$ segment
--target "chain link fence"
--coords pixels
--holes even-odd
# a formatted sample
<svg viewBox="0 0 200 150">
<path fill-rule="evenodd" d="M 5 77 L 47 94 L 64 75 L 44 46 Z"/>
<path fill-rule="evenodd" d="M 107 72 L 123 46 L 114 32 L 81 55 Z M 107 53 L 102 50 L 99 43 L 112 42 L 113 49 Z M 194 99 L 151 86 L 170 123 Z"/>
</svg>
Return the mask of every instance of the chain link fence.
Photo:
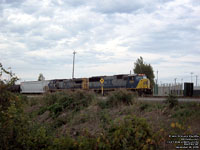
<svg viewBox="0 0 200 150">
<path fill-rule="evenodd" d="M 179 83 L 175 84 L 165 84 L 157 85 L 157 83 L 154 87 L 154 96 L 169 96 L 167 95 L 171 94 L 179 96 L 183 96 L 183 84 Z"/>
</svg>

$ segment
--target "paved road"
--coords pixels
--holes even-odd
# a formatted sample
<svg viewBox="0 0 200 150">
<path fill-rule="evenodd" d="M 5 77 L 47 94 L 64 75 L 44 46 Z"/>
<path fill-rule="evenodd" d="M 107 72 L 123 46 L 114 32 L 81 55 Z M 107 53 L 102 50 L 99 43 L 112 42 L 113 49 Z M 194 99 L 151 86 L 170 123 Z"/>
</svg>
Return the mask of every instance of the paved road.
<svg viewBox="0 0 200 150">
<path fill-rule="evenodd" d="M 142 101 L 163 101 L 167 99 L 163 97 L 156 97 L 158 98 L 154 97 L 139 97 L 138 99 Z M 178 101 L 183 102 L 200 102 L 200 98 L 178 98 Z"/>
</svg>

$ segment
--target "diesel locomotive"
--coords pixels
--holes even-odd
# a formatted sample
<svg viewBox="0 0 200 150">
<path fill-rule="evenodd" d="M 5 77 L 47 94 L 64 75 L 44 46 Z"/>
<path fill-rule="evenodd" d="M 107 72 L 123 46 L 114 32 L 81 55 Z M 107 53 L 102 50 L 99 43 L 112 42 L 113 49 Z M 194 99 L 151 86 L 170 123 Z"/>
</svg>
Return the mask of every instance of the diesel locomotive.
<svg viewBox="0 0 200 150">
<path fill-rule="evenodd" d="M 46 86 L 46 90 L 52 92 L 60 90 L 74 90 L 79 89 L 88 90 L 92 90 L 96 92 L 100 92 L 101 90 L 101 88 L 103 85 L 104 91 L 112 91 L 116 89 L 125 89 L 133 91 L 137 91 L 140 94 L 144 93 L 147 94 L 151 94 L 150 81 L 144 74 L 136 74 L 132 75 L 124 74 L 119 74 L 121 75 L 105 76 L 101 76 L 86 78 L 66 79 L 54 80 L 50 80 L 50 81 L 47 88 Z M 104 80 L 103 81 L 101 84 L 100 80 Z"/>
<path fill-rule="evenodd" d="M 28 93 L 26 94 L 38 93 L 53 92 L 67 90 L 75 90 L 79 89 L 86 90 L 91 90 L 96 92 L 100 92 L 103 85 L 104 92 L 113 91 L 117 89 L 125 89 L 133 91 L 136 91 L 140 94 L 151 94 L 150 81 L 144 74 L 136 74 L 132 75 L 124 74 L 119 74 L 121 75 L 105 76 L 99 76 L 87 78 L 83 78 L 65 79 L 59 79 L 40 81 L 35 81 L 21 82 L 20 87 L 21 93 Z"/>
</svg>

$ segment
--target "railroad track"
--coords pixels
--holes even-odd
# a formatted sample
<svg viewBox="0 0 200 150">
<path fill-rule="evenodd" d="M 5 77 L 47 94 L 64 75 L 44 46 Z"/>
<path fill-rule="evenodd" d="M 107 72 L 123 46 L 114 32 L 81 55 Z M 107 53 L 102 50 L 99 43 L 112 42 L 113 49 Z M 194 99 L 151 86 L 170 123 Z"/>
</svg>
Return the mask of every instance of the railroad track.
<svg viewBox="0 0 200 150">
<path fill-rule="evenodd" d="M 138 100 L 143 101 L 159 101 L 161 102 L 166 100 L 167 98 L 167 96 L 146 96 L 144 97 L 138 97 Z M 200 102 L 200 97 L 178 97 L 178 101 L 183 102 Z M 28 98 L 41 97 L 45 96 L 42 94 L 35 94 L 31 95 L 33 94 L 30 94 L 26 95 Z M 106 96 L 98 96 L 98 98 L 105 99 L 108 97 Z"/>
<path fill-rule="evenodd" d="M 159 97 L 153 96 L 151 97 L 138 97 L 138 100 L 145 101 L 165 101 L 167 99 L 167 95 L 166 97 Z M 178 97 L 178 101 L 183 102 L 200 102 L 200 98 L 198 97 L 199 98 L 195 97 L 194 98 L 192 97 Z"/>
</svg>

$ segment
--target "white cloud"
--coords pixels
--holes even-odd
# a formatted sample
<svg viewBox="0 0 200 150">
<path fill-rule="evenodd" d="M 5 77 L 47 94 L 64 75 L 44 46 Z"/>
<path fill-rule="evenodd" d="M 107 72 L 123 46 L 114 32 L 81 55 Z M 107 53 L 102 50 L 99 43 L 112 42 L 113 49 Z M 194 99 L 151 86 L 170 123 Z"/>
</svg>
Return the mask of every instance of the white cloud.
<svg viewBox="0 0 200 150">
<path fill-rule="evenodd" d="M 0 61 L 7 67 L 11 66 L 20 77 L 25 80 L 36 80 L 39 73 L 43 72 L 47 79 L 56 78 L 70 78 L 71 74 L 72 54 L 73 50 L 77 50 L 76 61 L 76 76 L 81 77 L 97 75 L 108 75 L 122 73 L 128 73 L 134 66 L 134 62 L 139 56 L 143 57 L 146 63 L 151 63 L 155 71 L 159 69 L 159 79 L 165 82 L 171 81 L 174 77 L 189 76 L 189 72 L 193 72 L 200 75 L 200 71 L 196 69 L 199 64 L 200 50 L 199 51 L 200 37 L 200 20 L 199 16 L 200 12 L 200 3 L 194 0 L 169 0 L 155 1 L 149 0 L 135 1 L 131 0 L 99 1 L 86 1 L 74 0 L 67 1 L 63 0 L 55 1 L 47 0 L 43 1 L 35 0 L 30 1 L 26 0 L 13 3 L 4 1 L 0 7 Z"/>
</svg>

